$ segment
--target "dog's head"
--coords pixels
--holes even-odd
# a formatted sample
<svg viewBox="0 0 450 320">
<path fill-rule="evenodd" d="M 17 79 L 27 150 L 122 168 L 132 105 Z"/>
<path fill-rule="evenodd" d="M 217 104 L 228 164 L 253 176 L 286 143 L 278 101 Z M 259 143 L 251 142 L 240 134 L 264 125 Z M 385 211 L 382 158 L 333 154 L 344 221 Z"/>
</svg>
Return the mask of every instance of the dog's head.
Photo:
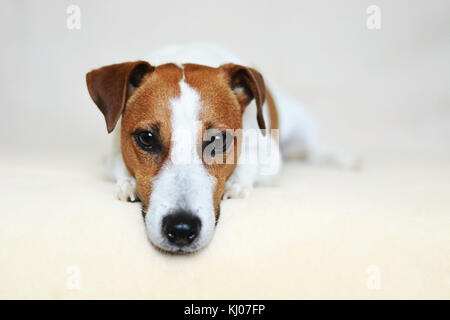
<svg viewBox="0 0 450 320">
<path fill-rule="evenodd" d="M 224 191 L 225 183 L 235 168 L 239 154 L 239 131 L 242 127 L 242 114 L 248 104 L 255 98 L 257 109 L 257 120 L 260 128 L 265 129 L 262 107 L 265 99 L 265 88 L 262 76 L 254 69 L 233 64 L 227 64 L 217 68 L 191 64 L 167 64 L 155 67 L 144 61 L 137 61 L 106 66 L 89 72 L 86 77 L 90 95 L 105 117 L 108 132 L 112 132 L 121 116 L 121 149 L 124 162 L 131 175 L 136 179 L 138 196 L 142 201 L 148 235 L 153 244 L 166 251 L 179 252 L 192 252 L 206 245 L 212 237 L 220 212 L 220 204 Z"/>
</svg>

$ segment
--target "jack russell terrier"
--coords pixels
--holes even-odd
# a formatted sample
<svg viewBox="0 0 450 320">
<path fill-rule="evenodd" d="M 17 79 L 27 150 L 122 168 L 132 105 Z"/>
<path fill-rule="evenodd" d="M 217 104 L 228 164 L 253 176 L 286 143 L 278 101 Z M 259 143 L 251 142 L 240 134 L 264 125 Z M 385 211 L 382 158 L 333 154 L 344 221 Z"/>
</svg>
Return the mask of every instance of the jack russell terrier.
<svg viewBox="0 0 450 320">
<path fill-rule="evenodd" d="M 319 142 L 317 128 L 313 118 L 306 109 L 271 84 L 266 85 L 260 73 L 223 48 L 212 45 L 186 45 L 169 47 L 153 54 L 147 59 L 153 64 L 143 61 L 128 62 L 106 66 L 89 72 L 86 76 L 87 86 L 91 97 L 105 117 L 108 133 L 114 132 L 113 150 L 107 161 L 109 176 L 116 181 L 116 195 L 122 201 L 141 201 L 148 237 L 153 244 L 164 251 L 180 253 L 193 252 L 207 245 L 212 238 L 220 212 L 220 203 L 222 199 L 246 197 L 256 184 L 269 183 L 279 172 L 283 157 L 301 157 L 311 163 L 329 163 L 350 168 L 357 165 L 356 157 L 346 154 L 337 155 L 327 152 Z"/>
</svg>

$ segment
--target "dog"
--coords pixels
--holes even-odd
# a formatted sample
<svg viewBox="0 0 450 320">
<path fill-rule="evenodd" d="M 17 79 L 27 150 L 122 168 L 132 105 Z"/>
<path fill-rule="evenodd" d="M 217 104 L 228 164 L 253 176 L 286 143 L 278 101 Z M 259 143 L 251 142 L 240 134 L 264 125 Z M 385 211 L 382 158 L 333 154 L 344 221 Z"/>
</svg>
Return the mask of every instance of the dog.
<svg viewBox="0 0 450 320">
<path fill-rule="evenodd" d="M 151 54 L 147 61 L 127 62 L 105 66 L 91 71 L 86 75 L 87 88 L 92 99 L 104 116 L 108 133 L 114 132 L 113 148 L 107 162 L 107 171 L 116 184 L 116 197 L 125 201 L 141 201 L 148 238 L 158 248 L 166 252 L 189 253 L 204 247 L 211 241 L 220 213 L 220 204 L 223 199 L 236 198 L 245 198 L 256 184 L 270 184 L 279 172 L 284 158 L 299 157 L 310 163 L 328 163 L 350 168 L 357 167 L 357 159 L 349 154 L 331 154 L 320 144 L 316 122 L 307 109 L 269 82 L 265 83 L 261 73 L 227 50 L 217 45 L 193 45 L 171 46 Z"/>
</svg>

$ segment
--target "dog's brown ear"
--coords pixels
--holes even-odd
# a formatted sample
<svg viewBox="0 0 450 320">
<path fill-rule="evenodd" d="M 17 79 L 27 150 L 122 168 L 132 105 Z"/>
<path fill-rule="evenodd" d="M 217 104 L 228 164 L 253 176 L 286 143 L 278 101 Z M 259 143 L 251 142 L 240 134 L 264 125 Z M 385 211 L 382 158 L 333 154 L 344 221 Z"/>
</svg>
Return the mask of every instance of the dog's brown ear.
<svg viewBox="0 0 450 320">
<path fill-rule="evenodd" d="M 145 75 L 155 69 L 148 62 L 142 61 L 136 61 L 110 65 L 93 70 L 86 74 L 86 80 L 89 93 L 93 100 L 105 117 L 108 133 L 114 129 L 125 107 L 126 101 L 132 89 L 137 88 Z"/>
<path fill-rule="evenodd" d="M 235 93 L 241 106 L 243 111 L 248 104 L 255 98 L 257 109 L 257 120 L 259 127 L 264 135 L 266 127 L 263 112 L 263 105 L 265 100 L 266 90 L 263 78 L 261 74 L 257 70 L 239 65 L 233 64 L 225 64 L 220 67 L 229 75 L 229 82 L 231 87 Z"/>
</svg>

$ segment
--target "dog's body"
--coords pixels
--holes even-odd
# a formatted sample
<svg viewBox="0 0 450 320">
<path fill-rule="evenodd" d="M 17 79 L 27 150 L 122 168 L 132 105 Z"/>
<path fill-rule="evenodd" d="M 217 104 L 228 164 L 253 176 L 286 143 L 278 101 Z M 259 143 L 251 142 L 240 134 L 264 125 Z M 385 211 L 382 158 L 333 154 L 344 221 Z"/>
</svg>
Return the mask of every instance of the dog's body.
<svg viewBox="0 0 450 320">
<path fill-rule="evenodd" d="M 245 67 L 246 63 L 221 47 L 208 45 L 171 46 L 151 55 L 148 59 L 156 68 L 142 62 L 124 64 L 105 67 L 91 72 L 87 77 L 90 94 L 105 116 L 110 132 L 122 114 L 122 125 L 115 128 L 113 149 L 108 161 L 108 173 L 116 182 L 116 195 L 121 200 L 134 200 L 139 198 L 143 203 L 149 237 L 156 246 L 168 251 L 190 252 L 206 245 L 212 237 L 215 222 L 218 218 L 222 198 L 246 197 L 256 183 L 269 184 L 281 168 L 282 157 L 299 157 L 314 163 L 331 163 L 348 167 L 356 165 L 354 157 L 330 155 L 319 142 L 317 128 L 313 118 L 306 109 L 271 84 L 265 85 L 260 74 L 256 70 Z M 194 142 L 199 132 L 206 132 L 213 128 L 220 133 L 210 137 L 212 142 L 225 141 L 228 136 L 242 143 L 235 143 L 231 149 L 222 142 L 225 164 L 210 164 L 205 162 L 196 145 L 182 140 L 187 137 Z M 146 150 L 146 141 L 154 145 L 153 137 L 158 135 L 158 147 L 151 146 L 144 155 L 137 145 Z M 255 135 L 251 139 L 244 138 L 249 131 Z M 229 129 L 237 130 L 230 135 L 224 132 Z M 180 161 L 188 155 L 190 162 Z M 219 155 L 215 151 L 212 157 L 216 159 Z M 114 77 L 123 77 L 120 83 Z M 267 148 L 261 153 L 262 145 Z"/>
</svg>

